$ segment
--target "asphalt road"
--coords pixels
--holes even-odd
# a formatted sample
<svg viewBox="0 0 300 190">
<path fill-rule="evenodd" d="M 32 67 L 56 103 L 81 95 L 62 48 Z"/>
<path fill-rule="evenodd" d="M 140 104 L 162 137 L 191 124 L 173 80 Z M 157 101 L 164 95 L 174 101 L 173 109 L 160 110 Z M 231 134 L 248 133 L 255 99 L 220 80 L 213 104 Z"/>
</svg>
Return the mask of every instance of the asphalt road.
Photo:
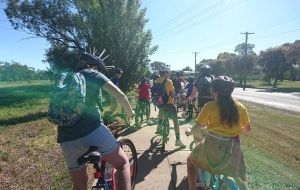
<svg viewBox="0 0 300 190">
<path fill-rule="evenodd" d="M 268 92 L 262 89 L 256 89 L 246 88 L 244 92 L 242 88 L 235 88 L 232 96 L 238 99 L 256 103 L 281 109 L 298 113 L 300 113 L 300 93 L 290 93 L 272 92 Z"/>
</svg>

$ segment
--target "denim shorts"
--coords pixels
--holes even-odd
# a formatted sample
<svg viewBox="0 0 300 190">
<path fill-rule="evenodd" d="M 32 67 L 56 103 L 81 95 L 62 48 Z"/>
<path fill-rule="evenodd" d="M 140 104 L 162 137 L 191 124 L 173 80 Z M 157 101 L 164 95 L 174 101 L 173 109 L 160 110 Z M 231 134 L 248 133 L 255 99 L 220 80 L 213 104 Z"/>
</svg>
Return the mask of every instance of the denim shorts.
<svg viewBox="0 0 300 190">
<path fill-rule="evenodd" d="M 60 147 L 61 147 L 67 166 L 69 170 L 76 170 L 81 168 L 85 165 L 79 165 L 76 160 L 88 150 L 90 146 L 97 146 L 98 150 L 101 154 L 101 156 L 104 156 L 110 153 L 118 147 L 118 143 L 114 137 L 110 132 L 108 128 L 103 125 L 101 125 L 101 126 L 97 128 L 89 134 L 87 136 L 71 141 L 60 143 Z"/>
</svg>

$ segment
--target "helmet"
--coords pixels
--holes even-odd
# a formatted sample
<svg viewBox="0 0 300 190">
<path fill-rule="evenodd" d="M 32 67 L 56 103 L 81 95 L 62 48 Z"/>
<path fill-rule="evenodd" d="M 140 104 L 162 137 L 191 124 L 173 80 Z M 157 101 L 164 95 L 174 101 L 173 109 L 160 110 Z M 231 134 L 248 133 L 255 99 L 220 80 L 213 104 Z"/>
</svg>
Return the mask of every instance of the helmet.
<svg viewBox="0 0 300 190">
<path fill-rule="evenodd" d="M 211 66 L 207 65 L 201 65 L 199 69 L 199 74 L 202 76 L 206 76 L 210 75 L 212 68 Z"/>
<path fill-rule="evenodd" d="M 115 68 L 114 72 L 116 73 L 114 74 L 123 74 L 123 70 L 120 68 Z"/>
<path fill-rule="evenodd" d="M 171 73 L 171 71 L 169 67 L 163 67 L 162 68 L 161 67 L 159 71 L 161 72 L 159 73 Z"/>
<path fill-rule="evenodd" d="M 233 79 L 227 76 L 223 75 L 217 77 L 212 80 L 211 85 L 213 90 L 221 94 L 222 95 L 231 95 L 234 89 L 235 83 Z"/>
<path fill-rule="evenodd" d="M 81 52 L 80 57 L 80 59 L 87 62 L 88 64 L 96 66 L 101 70 L 107 72 L 107 70 L 104 62 L 101 58 L 89 53 L 83 52 Z"/>
</svg>

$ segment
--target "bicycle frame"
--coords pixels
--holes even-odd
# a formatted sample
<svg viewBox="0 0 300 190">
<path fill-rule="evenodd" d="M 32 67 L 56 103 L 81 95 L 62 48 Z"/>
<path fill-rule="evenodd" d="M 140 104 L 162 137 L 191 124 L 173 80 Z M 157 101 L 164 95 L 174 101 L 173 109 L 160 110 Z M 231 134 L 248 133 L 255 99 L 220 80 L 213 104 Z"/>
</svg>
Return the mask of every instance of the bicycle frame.
<svg viewBox="0 0 300 190">
<path fill-rule="evenodd" d="M 115 187 L 115 176 L 113 171 L 108 171 L 106 171 L 107 167 L 107 165 L 105 161 L 101 160 L 101 154 L 97 151 L 97 147 L 93 146 L 91 146 L 87 152 L 83 154 L 79 159 L 78 157 L 78 162 L 79 164 L 88 163 L 93 164 L 93 168 L 95 169 L 94 176 L 95 180 L 96 178 L 97 180 L 95 184 L 93 184 L 92 189 L 97 190 L 95 189 L 112 190 L 116 190 Z M 112 174 L 111 179 L 106 179 L 106 176 L 107 178 L 109 172 Z M 99 165 L 100 161 L 102 163 Z"/>
<path fill-rule="evenodd" d="M 136 104 L 135 115 L 136 113 L 135 118 L 135 123 L 137 127 L 140 127 L 144 119 L 144 114 L 147 119 L 147 114 L 149 118 L 150 116 L 150 102 L 143 101 L 139 100 L 137 100 Z M 139 120 L 140 118 L 140 122 Z"/>
<path fill-rule="evenodd" d="M 160 134 L 162 138 L 162 152 L 166 151 L 165 150 L 165 146 L 169 139 L 170 127 L 168 116 L 167 114 L 168 114 L 165 110 L 161 109 L 162 115 L 163 116 L 161 124 L 161 132 Z"/>
</svg>

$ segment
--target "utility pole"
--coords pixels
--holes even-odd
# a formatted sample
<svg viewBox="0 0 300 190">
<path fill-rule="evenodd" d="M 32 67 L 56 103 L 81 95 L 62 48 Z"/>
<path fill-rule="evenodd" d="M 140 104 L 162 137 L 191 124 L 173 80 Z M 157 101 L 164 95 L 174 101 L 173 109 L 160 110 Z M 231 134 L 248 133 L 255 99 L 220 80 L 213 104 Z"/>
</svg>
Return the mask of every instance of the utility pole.
<svg viewBox="0 0 300 190">
<path fill-rule="evenodd" d="M 253 34 L 255 33 L 246 32 L 245 33 L 241 33 L 241 34 L 245 34 L 246 35 L 244 51 L 245 51 L 244 55 L 244 59 L 245 61 L 243 65 L 243 89 L 245 92 L 246 84 L 246 66 L 247 50 L 248 36 L 249 34 Z"/>
<path fill-rule="evenodd" d="M 196 58 L 198 53 L 201 53 L 199 52 L 193 52 L 195 57 L 195 81 L 196 79 L 196 63 L 197 65 Z"/>
</svg>

